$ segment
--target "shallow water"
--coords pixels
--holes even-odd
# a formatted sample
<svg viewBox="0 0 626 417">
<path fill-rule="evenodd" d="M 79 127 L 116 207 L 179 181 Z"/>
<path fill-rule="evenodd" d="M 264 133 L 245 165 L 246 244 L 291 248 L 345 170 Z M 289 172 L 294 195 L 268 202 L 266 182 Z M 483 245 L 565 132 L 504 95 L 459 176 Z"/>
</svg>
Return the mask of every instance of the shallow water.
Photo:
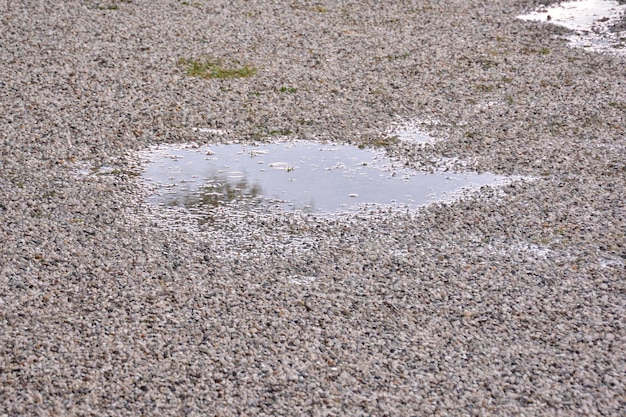
<svg viewBox="0 0 626 417">
<path fill-rule="evenodd" d="M 577 1 L 564 2 L 548 7 L 542 7 L 526 15 L 517 16 L 524 20 L 543 21 L 566 27 L 577 32 L 567 38 L 573 46 L 582 47 L 599 52 L 606 51 L 622 55 L 626 54 L 625 33 L 614 33 L 609 30 L 610 26 L 618 21 L 626 10 L 626 5 L 620 5 L 617 1 L 605 0 L 581 0 Z"/>
<path fill-rule="evenodd" d="M 438 172 L 424 173 L 408 169 L 389 158 L 381 151 L 350 146 L 300 141 L 257 145 L 225 144 L 199 147 L 183 146 L 162 146 L 146 153 L 147 164 L 142 178 L 154 190 L 147 200 L 153 205 L 183 207 L 208 211 L 221 205 L 236 204 L 247 210 L 267 211 L 277 209 L 289 211 L 299 210 L 307 212 L 334 212 L 350 210 L 370 204 L 392 206 L 411 209 L 431 202 L 451 199 L 468 189 L 507 182 L 508 178 L 491 174 Z"/>
<path fill-rule="evenodd" d="M 422 128 L 426 125 L 437 124 L 432 121 L 421 121 L 415 120 L 413 121 L 407 121 L 398 124 L 388 132 L 388 137 L 395 137 L 399 140 L 419 145 L 425 145 L 434 143 L 438 140 L 427 134 Z"/>
</svg>

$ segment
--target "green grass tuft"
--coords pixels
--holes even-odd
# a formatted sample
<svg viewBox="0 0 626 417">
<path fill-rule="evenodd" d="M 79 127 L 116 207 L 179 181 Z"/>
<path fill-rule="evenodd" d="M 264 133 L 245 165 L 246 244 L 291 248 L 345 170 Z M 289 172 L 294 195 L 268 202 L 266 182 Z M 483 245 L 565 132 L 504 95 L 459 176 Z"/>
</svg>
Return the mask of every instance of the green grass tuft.
<svg viewBox="0 0 626 417">
<path fill-rule="evenodd" d="M 256 74 L 257 71 L 255 67 L 247 65 L 240 67 L 226 67 L 221 60 L 196 60 L 181 58 L 179 61 L 179 65 L 183 66 L 187 75 L 205 78 L 216 79 L 248 78 Z"/>
</svg>

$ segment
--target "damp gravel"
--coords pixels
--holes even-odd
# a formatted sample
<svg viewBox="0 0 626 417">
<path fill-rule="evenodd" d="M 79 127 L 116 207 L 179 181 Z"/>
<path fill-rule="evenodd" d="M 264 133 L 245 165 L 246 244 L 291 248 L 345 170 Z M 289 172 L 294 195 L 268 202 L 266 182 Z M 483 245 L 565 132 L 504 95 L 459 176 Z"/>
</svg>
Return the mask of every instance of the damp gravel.
<svg viewBox="0 0 626 417">
<path fill-rule="evenodd" d="M 624 268 L 626 260 L 626 63 L 622 55 L 569 46 L 570 28 L 518 19 L 539 7 L 537 0 L 435 1 L 68 0 L 60 2 L 0 0 L 0 415 L 371 416 L 451 415 L 544 416 L 623 416 L 626 409 L 626 288 Z M 235 202 L 216 206 L 203 223 L 190 216 L 187 208 L 151 205 L 139 154 L 148 149 L 193 143 L 216 152 L 228 144 L 271 146 L 281 141 L 385 150 L 385 156 L 410 172 L 489 173 L 513 180 L 405 211 L 378 205 L 332 216 L 300 210 L 243 211 Z M 187 73 L 192 63 L 215 62 L 213 73 L 202 77 Z M 624 37 L 617 22 L 610 33 Z"/>
</svg>

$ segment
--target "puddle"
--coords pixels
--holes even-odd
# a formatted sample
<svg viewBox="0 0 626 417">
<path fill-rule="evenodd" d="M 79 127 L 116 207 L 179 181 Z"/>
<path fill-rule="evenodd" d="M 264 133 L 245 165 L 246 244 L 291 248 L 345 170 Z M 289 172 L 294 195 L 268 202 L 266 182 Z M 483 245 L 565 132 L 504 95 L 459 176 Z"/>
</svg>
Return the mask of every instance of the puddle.
<svg viewBox="0 0 626 417">
<path fill-rule="evenodd" d="M 394 132 L 398 137 L 401 140 L 419 144 L 431 144 L 435 142 L 433 138 L 415 129 L 405 128 L 403 129 L 399 129 Z"/>
<path fill-rule="evenodd" d="M 228 135 L 230 133 L 228 130 L 222 129 L 204 127 L 198 128 L 195 127 L 191 129 L 195 132 L 202 133 L 207 133 L 220 136 L 224 135 Z"/>
<path fill-rule="evenodd" d="M 436 142 L 437 140 L 422 130 L 422 125 L 426 125 L 426 123 L 421 123 L 418 121 L 407 121 L 396 126 L 388 132 L 387 136 L 392 137 L 397 137 L 399 140 L 420 145 L 432 144 Z"/>
<path fill-rule="evenodd" d="M 383 151 L 356 148 L 352 146 L 300 141 L 296 142 L 253 145 L 233 144 L 220 144 L 200 147 L 186 146 L 162 146 L 146 152 L 142 155 L 147 162 L 142 177 L 152 191 L 147 201 L 154 206 L 181 207 L 209 214 L 215 208 L 226 205 L 240 207 L 245 211 L 270 212 L 274 210 L 331 213 L 353 210 L 373 204 L 411 209 L 433 202 L 457 198 L 462 192 L 485 185 L 498 185 L 510 182 L 510 178 L 491 174 L 439 172 L 423 173 L 408 169 L 386 156 Z"/>
<path fill-rule="evenodd" d="M 626 55 L 626 34 L 610 29 L 617 24 L 626 10 L 626 4 L 620 5 L 617 1 L 603 0 L 578 0 L 580 1 L 560 2 L 559 4 L 548 7 L 542 7 L 526 15 L 517 16 L 519 18 L 525 20 L 550 22 L 574 30 L 575 34 L 568 37 L 572 46 L 581 47 L 600 52 L 608 51 L 622 55 Z"/>
</svg>

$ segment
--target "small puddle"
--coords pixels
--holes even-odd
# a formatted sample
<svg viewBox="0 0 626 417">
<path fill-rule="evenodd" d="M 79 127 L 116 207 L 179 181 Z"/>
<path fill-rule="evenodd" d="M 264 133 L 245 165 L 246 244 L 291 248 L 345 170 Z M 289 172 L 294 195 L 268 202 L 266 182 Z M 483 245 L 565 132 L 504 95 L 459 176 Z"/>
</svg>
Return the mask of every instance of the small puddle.
<svg viewBox="0 0 626 417">
<path fill-rule="evenodd" d="M 621 18 L 626 11 L 626 4 L 621 4 L 616 1 L 608 0 L 581 0 L 577 1 L 562 2 L 549 7 L 541 7 L 526 15 L 517 16 L 519 18 L 525 20 L 550 22 L 574 30 L 575 34 L 567 38 L 574 47 L 581 47 L 600 52 L 610 51 L 622 55 L 626 54 L 626 33 L 610 29 L 617 28 Z"/>
<path fill-rule="evenodd" d="M 423 131 L 420 126 L 425 124 L 418 121 L 409 121 L 397 125 L 387 133 L 389 137 L 397 137 L 399 140 L 419 145 L 434 144 L 437 140 Z"/>
<path fill-rule="evenodd" d="M 275 210 L 333 213 L 352 210 L 371 204 L 413 209 L 431 202 L 454 199 L 464 191 L 486 185 L 497 185 L 510 182 L 509 178 L 490 174 L 437 172 L 425 173 L 405 168 L 402 164 L 389 158 L 383 151 L 358 148 L 354 146 L 299 141 L 295 142 L 252 145 L 236 144 L 222 144 L 198 147 L 177 145 L 161 146 L 146 152 L 142 155 L 147 162 L 142 177 L 153 192 L 148 198 L 148 202 L 156 206 L 183 207 L 208 213 L 218 206 L 235 204 L 245 210 L 268 212 Z"/>
</svg>

